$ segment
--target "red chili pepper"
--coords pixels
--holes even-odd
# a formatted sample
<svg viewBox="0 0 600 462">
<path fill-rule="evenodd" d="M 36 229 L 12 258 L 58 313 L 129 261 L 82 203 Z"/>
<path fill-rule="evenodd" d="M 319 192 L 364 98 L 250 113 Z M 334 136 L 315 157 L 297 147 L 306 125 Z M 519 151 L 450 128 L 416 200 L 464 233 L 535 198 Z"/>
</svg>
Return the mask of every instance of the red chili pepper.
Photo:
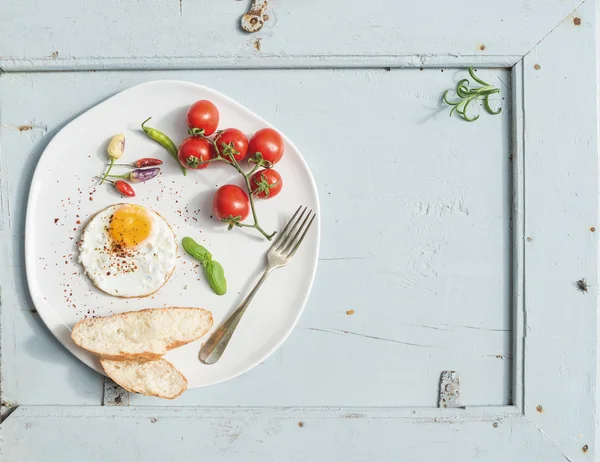
<svg viewBox="0 0 600 462">
<path fill-rule="evenodd" d="M 155 166 L 160 165 L 164 162 L 162 160 L 154 158 L 143 158 L 129 164 L 113 164 L 116 166 L 129 166 L 137 168 L 141 168 Z"/>
<path fill-rule="evenodd" d="M 122 180 L 113 181 L 108 179 L 104 180 L 108 182 L 109 182 L 123 195 L 129 197 L 133 197 L 135 196 L 135 192 L 131 186 L 126 182 Z M 95 178 L 101 179 L 103 178 L 97 176 Z M 92 200 L 91 198 L 90 196 L 90 200 Z"/>
<path fill-rule="evenodd" d="M 122 180 L 118 180 L 114 182 L 114 183 L 115 188 L 123 195 L 129 197 L 134 197 L 135 193 L 132 187 L 126 182 Z"/>
<path fill-rule="evenodd" d="M 154 158 L 143 158 L 138 160 L 133 163 L 133 166 L 139 168 L 155 166 L 160 165 L 164 162 L 162 160 Z"/>
</svg>

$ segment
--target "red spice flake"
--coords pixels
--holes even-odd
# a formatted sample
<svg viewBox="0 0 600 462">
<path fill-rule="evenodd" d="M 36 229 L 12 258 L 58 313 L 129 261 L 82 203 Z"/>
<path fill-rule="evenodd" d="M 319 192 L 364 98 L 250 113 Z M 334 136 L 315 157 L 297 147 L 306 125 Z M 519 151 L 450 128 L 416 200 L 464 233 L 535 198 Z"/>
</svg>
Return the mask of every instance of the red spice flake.
<svg viewBox="0 0 600 462">
<path fill-rule="evenodd" d="M 55 225 L 59 220 L 59 218 L 55 218 L 54 221 Z"/>
</svg>

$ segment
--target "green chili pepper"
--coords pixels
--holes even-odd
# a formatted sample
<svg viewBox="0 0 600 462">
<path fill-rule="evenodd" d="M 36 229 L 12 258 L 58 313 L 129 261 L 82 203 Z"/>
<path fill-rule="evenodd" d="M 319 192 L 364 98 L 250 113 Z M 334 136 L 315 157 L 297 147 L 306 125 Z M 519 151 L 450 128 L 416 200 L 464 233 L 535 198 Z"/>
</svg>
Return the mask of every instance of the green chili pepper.
<svg viewBox="0 0 600 462">
<path fill-rule="evenodd" d="M 182 246 L 185 251 L 201 263 L 204 268 L 205 274 L 211 288 L 218 295 L 222 295 L 226 293 L 227 285 L 222 265 L 216 261 L 212 259 L 212 255 L 206 248 L 199 244 L 189 237 L 184 237 L 182 240 Z"/>
<path fill-rule="evenodd" d="M 141 124 L 141 127 L 148 137 L 155 141 L 165 148 L 179 164 L 178 155 L 178 150 L 176 146 L 170 138 L 165 134 L 156 129 L 149 127 L 144 125 L 152 118 L 150 117 Z M 185 177 L 187 174 L 186 168 L 180 165 L 180 166 Z"/>
<path fill-rule="evenodd" d="M 225 294 L 227 289 L 227 285 L 224 273 L 224 270 L 221 264 L 214 260 L 211 260 L 205 268 L 205 272 L 210 285 L 213 290 L 217 295 L 221 295 Z"/>
</svg>

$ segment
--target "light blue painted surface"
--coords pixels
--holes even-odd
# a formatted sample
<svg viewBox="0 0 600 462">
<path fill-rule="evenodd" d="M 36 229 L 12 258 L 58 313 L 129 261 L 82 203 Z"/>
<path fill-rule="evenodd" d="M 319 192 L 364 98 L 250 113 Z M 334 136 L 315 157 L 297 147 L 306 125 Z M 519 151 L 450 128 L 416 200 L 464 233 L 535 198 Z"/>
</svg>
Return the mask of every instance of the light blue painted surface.
<svg viewBox="0 0 600 462">
<path fill-rule="evenodd" d="M 229 29 L 230 15 L 246 8 L 245 2 L 183 4 L 180 18 L 176 2 L 75 4 L 63 0 L 58 6 L 25 2 L 1 5 L 0 30 L 11 38 L 0 42 L 0 66 L 3 70 L 290 67 L 358 67 L 364 69 L 176 72 L 14 73 L 0 74 L 0 262 L 2 369 L 2 399 L 22 405 L 2 425 L 0 460 L 107 460 L 183 460 L 200 457 L 212 460 L 398 460 L 431 461 L 448 455 L 453 460 L 584 461 L 596 459 L 597 433 L 597 239 L 588 227 L 598 225 L 596 57 L 597 17 L 594 1 L 503 1 L 488 5 L 417 5 L 401 9 L 391 0 L 380 0 L 366 9 L 361 3 L 322 2 L 308 32 L 305 11 L 312 2 L 275 2 L 274 21 L 254 37 Z M 23 278 L 22 258 L 23 206 L 35 161 L 53 134 L 70 119 L 120 89 L 155 78 L 180 78 L 216 87 L 276 124 L 300 146 L 319 183 L 324 214 L 321 262 L 311 299 L 297 329 L 282 349 L 257 369 L 228 384 L 188 392 L 172 404 L 133 395 L 130 409 L 99 408 L 103 379 L 73 359 L 46 331 L 31 306 Z M 440 93 L 459 77 L 455 70 L 382 70 L 371 66 L 461 66 L 471 63 L 486 67 L 515 65 L 512 82 L 507 70 L 490 69 L 484 74 L 502 77 L 505 112 L 501 117 L 483 116 L 474 126 L 451 119 L 438 107 Z M 441 369 L 459 369 L 465 402 L 470 406 L 515 403 L 517 407 L 472 408 L 444 413 L 430 408 L 436 404 L 438 376 Z M 210 19 L 201 51 L 185 37 L 197 32 L 200 13 Z M 401 135 L 402 149 L 382 149 L 365 135 L 380 132 L 383 144 Z M 520 240 L 510 243 L 509 217 L 511 188 L 515 188 L 513 225 Z M 590 294 L 580 295 L 573 283 L 582 276 L 591 284 Z M 374 157 L 379 163 L 362 166 L 337 159 Z M 112 454 L 104 441 L 119 441 L 121 452 Z M 40 407 L 36 404 L 74 404 L 86 407 Z M 516 154 L 513 185 L 508 155 Z M 353 129 L 357 112 L 366 134 Z M 435 345 L 434 349 L 401 344 L 396 341 Z M 18 125 L 33 125 L 33 130 L 18 132 Z M 366 192 L 356 187 L 365 180 L 369 187 Z M 266 88 L 261 95 L 248 88 Z M 513 375 L 510 354 L 516 354 Z M 331 149 L 332 139 L 343 143 Z"/>
<path fill-rule="evenodd" d="M 389 71 L 375 69 L 350 71 L 313 70 L 291 71 L 223 71 L 205 72 L 5 74 L 2 78 L 3 144 L 14 154 L 6 159 L 12 228 L 21 228 L 24 210 L 20 205 L 37 158 L 51 134 L 81 110 L 126 87 L 145 80 L 178 77 L 211 86 L 235 98 L 275 124 L 299 145 L 314 173 L 322 195 L 324 229 L 319 273 L 306 312 L 288 343 L 267 362 L 244 377 L 223 385 L 189 392 L 173 403 L 132 396 L 132 404 L 175 405 L 293 405 L 436 406 L 440 370 L 459 369 L 465 386 L 464 401 L 470 405 L 501 405 L 510 402 L 509 221 L 509 106 L 500 117 L 483 116 L 476 127 L 448 116 L 448 108 L 439 106 L 439 95 L 462 75 L 454 71 L 426 70 Z M 38 390 L 50 377 L 41 373 L 27 379 L 37 384 L 30 394 L 19 382 L 25 374 L 6 374 L 6 397 L 20 403 L 54 402 L 54 389 L 47 389 L 48 397 L 42 398 Z M 21 250 L 17 239 L 6 287 L 22 284 Z M 509 73 L 495 70 L 486 74 L 501 86 L 508 102 Z M 48 131 L 17 132 L 10 127 L 31 122 L 31 108 L 35 108 L 35 124 Z M 24 310 L 30 306 L 17 289 L 3 297 Z M 264 95 L 251 94 L 239 86 L 240 79 L 253 88 L 262 85 L 270 90 Z M 31 336 L 29 325 L 18 324 L 17 336 Z M 464 143 L 476 130 L 483 135 L 479 142 Z M 97 389 L 96 379 L 85 381 L 84 390 Z M 61 108 L 57 108 L 55 94 L 65 95 Z M 15 368 L 27 367 L 18 361 Z"/>
<path fill-rule="evenodd" d="M 7 448 L 3 462 L 37 462 L 41 460 L 60 460 L 54 455 L 64 455 L 70 460 L 129 462 L 133 461 L 156 462 L 179 460 L 202 460 L 235 462 L 352 460 L 361 462 L 402 461 L 432 461 L 444 456 L 451 460 L 482 460 L 488 462 L 501 462 L 516 460 L 543 462 L 565 462 L 564 458 L 546 437 L 521 417 L 500 417 L 492 412 L 475 416 L 460 410 L 455 418 L 437 410 L 411 413 L 395 409 L 345 409 L 331 410 L 309 409 L 197 409 L 163 410 L 159 415 L 156 409 L 91 408 L 85 412 L 80 408 L 22 407 L 5 424 L 4 435 L 7 440 L 19 442 Z"/>
<path fill-rule="evenodd" d="M 465 65 L 479 60 L 513 65 L 579 4 L 581 0 L 503 0 L 491 2 L 414 2 L 408 8 L 395 0 L 352 1 L 330 0 L 321 2 L 272 0 L 267 12 L 271 18 L 257 34 L 246 34 L 239 26 L 240 17 L 248 10 L 250 1 L 170 0 L 149 0 L 142 2 L 111 0 L 96 3 L 73 0 L 63 0 L 59 3 L 24 0 L 17 2 L 3 2 L 0 12 L 0 68 L 8 70 L 47 69 L 166 68 L 261 67 L 404 65 L 415 67 L 452 62 L 456 65 Z M 260 51 L 256 49 L 255 39 L 261 39 Z"/>
</svg>

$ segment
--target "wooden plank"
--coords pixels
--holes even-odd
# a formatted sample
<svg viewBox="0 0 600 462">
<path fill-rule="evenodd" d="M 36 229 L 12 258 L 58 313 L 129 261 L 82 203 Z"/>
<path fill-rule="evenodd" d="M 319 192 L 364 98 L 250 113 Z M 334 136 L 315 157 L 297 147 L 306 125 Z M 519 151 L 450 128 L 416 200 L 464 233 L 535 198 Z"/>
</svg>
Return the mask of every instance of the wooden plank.
<svg viewBox="0 0 600 462">
<path fill-rule="evenodd" d="M 566 461 L 548 439 L 525 419 L 519 416 L 501 417 L 492 412 L 471 414 L 453 409 L 446 413 L 434 411 L 404 411 L 397 409 L 313 409 L 255 408 L 223 409 L 201 408 L 182 409 L 45 407 L 20 407 L 2 426 L 4 438 L 11 443 L 3 447 L 4 459 L 22 462 L 81 460 L 92 462 L 116 461 L 141 462 L 200 459 L 213 461 L 246 462 L 272 460 L 301 461 L 312 460 L 386 461 L 399 460 L 429 462 L 445 454 L 455 460 L 483 460 L 490 462 L 520 461 L 561 462 Z"/>
<path fill-rule="evenodd" d="M 479 64 L 483 62 L 503 67 L 513 65 L 579 4 L 581 0 L 502 0 L 491 3 L 475 3 L 465 0 L 436 3 L 435 8 L 426 2 L 417 2 L 406 8 L 394 0 L 375 0 L 368 3 L 334 0 L 318 3 L 273 1 L 267 10 L 270 18 L 260 32 L 251 35 L 239 29 L 240 18 L 247 10 L 248 2 L 221 2 L 215 5 L 187 0 L 147 0 L 142 4 L 109 0 L 100 3 L 65 0 L 50 3 L 25 0 L 5 4 L 0 15 L 0 29 L 9 39 L 0 42 L 0 67 L 6 71 L 94 69 L 155 69 L 296 67 L 407 66 L 412 67 Z"/>
<path fill-rule="evenodd" d="M 592 0 L 586 2 L 575 12 L 578 22 L 569 17 L 524 59 L 525 173 L 526 240 L 525 343 L 525 415 L 551 439 L 569 461 L 593 460 L 597 457 L 598 303 L 598 233 L 599 225 L 598 202 L 598 166 L 597 13 L 596 3 Z M 579 291 L 575 282 L 584 277 L 591 284 L 587 293 Z"/>
<path fill-rule="evenodd" d="M 324 210 L 321 261 L 311 299 L 297 329 L 283 347 L 261 366 L 236 380 L 209 389 L 191 390 L 172 403 L 132 395 L 132 405 L 300 405 L 437 406 L 440 371 L 450 369 L 460 371 L 465 405 L 504 405 L 510 402 L 512 354 L 511 350 L 510 179 L 510 75 L 506 70 L 483 70 L 481 75 L 502 88 L 504 111 L 500 116 L 483 115 L 474 125 L 448 116 L 449 109 L 439 103 L 442 93 L 466 74 L 455 70 L 364 70 L 127 72 L 7 74 L 1 75 L 0 102 L 3 113 L 2 143 L 3 159 L 9 174 L 1 192 L 9 197 L 11 228 L 17 235 L 22 226 L 26 189 L 37 158 L 53 134 L 72 117 L 115 92 L 142 81 L 170 78 L 186 79 L 214 87 L 242 102 L 286 132 L 303 152 L 316 177 Z M 0 281 L 7 304 L 16 308 L 30 309 L 13 284 L 23 285 L 21 239 L 11 238 Z M 6 375 L 33 368 L 37 360 L 28 358 L 19 338 L 2 338 L 21 352 L 20 362 L 6 361 Z M 37 387 L 64 387 L 64 383 L 33 374 L 28 378 Z M 40 402 L 43 398 L 14 387 L 11 392 L 20 403 Z M 46 135 L 14 129 L 26 122 L 45 129 Z M 62 352 L 54 359 L 64 368 L 86 368 L 70 362 Z M 45 345 L 47 335 L 39 322 L 27 336 L 37 335 Z M 248 86 L 266 88 L 264 93 L 247 92 Z M 98 381 L 98 403 L 103 388 Z"/>
<path fill-rule="evenodd" d="M 523 375 L 524 339 L 524 316 L 525 266 L 524 246 L 526 241 L 525 234 L 524 179 L 524 156 L 523 73 L 523 64 L 521 60 L 511 71 L 512 99 L 512 151 L 511 155 L 512 171 L 512 240 L 511 245 L 512 253 L 512 349 L 514 358 L 512 382 L 513 386 L 512 401 L 517 408 L 523 409 L 524 380 Z"/>
<path fill-rule="evenodd" d="M 9 305 L 3 305 L 0 314 L 2 353 L 2 386 L 0 390 L 2 400 L 12 405 L 30 404 L 37 405 L 49 404 L 70 405 L 100 405 L 102 401 L 102 377 L 87 367 L 83 367 L 79 361 L 67 352 L 45 327 L 37 313 L 19 310 Z"/>
</svg>

